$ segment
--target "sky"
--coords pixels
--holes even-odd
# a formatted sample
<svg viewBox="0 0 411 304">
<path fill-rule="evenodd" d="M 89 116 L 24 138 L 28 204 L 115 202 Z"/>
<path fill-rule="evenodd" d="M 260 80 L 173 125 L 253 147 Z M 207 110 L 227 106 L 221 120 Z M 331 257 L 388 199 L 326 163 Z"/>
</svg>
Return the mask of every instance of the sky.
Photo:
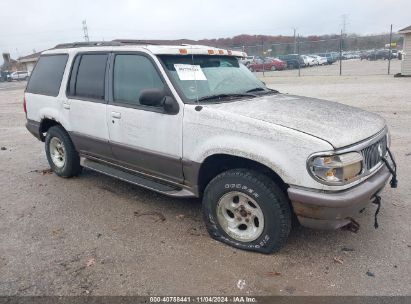
<svg viewBox="0 0 411 304">
<path fill-rule="evenodd" d="M 394 32 L 411 24 L 411 0 L 345 0 L 341 1 L 323 0 L 264 0 L 243 1 L 235 0 L 95 0 L 0 0 L 0 53 L 10 52 L 12 59 L 50 48 L 60 43 L 84 40 L 82 21 L 86 19 L 90 40 L 111 40 L 117 38 L 142 39 L 177 39 L 182 38 L 195 39 L 229 37 L 241 34 L 292 35 L 294 27 L 300 35 L 315 35 L 339 33 L 342 27 L 342 15 L 346 16 L 346 33 L 370 34 L 388 32 L 392 22 Z"/>
</svg>

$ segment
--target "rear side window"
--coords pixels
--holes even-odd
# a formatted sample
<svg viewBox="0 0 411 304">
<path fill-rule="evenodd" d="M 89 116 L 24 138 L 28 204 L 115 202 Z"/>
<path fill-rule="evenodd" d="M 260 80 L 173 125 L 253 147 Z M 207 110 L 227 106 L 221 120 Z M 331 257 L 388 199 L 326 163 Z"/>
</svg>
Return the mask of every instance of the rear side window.
<svg viewBox="0 0 411 304">
<path fill-rule="evenodd" d="M 140 105 L 139 100 L 142 90 L 147 89 L 152 89 L 154 88 L 163 89 L 164 85 L 156 69 L 151 61 L 147 57 L 139 55 L 127 54 L 125 55 L 116 55 L 115 59 L 114 68 L 113 96 L 115 101 L 135 105 Z"/>
<path fill-rule="evenodd" d="M 108 55 L 106 54 L 85 54 L 75 58 L 69 84 L 69 95 L 73 97 L 87 98 L 99 100 L 104 100 L 105 92 L 105 74 Z"/>
<path fill-rule="evenodd" d="M 66 64 L 68 59 L 68 55 L 44 55 L 40 57 L 31 75 L 27 88 L 26 92 L 30 93 L 53 96 L 57 96 L 59 92 L 60 87 Z"/>
</svg>

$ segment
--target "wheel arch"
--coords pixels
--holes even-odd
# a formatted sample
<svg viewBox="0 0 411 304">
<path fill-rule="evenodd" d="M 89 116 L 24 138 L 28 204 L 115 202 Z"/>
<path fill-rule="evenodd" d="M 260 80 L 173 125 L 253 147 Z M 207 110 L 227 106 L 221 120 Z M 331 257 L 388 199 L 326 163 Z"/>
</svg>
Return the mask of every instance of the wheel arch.
<svg viewBox="0 0 411 304">
<path fill-rule="evenodd" d="M 59 122 L 51 118 L 43 118 L 40 122 L 39 130 L 40 136 L 40 140 L 44 142 L 45 140 L 45 136 L 44 134 L 52 127 L 57 125 L 62 126 Z"/>
<path fill-rule="evenodd" d="M 199 195 L 201 196 L 204 190 L 207 185 L 214 177 L 223 172 L 232 169 L 247 169 L 254 170 L 261 173 L 265 175 L 275 182 L 281 189 L 286 195 L 288 186 L 280 176 L 271 168 L 260 162 L 241 156 L 232 155 L 230 154 L 220 153 L 218 154 L 213 154 L 206 157 L 199 167 L 197 181 Z"/>
</svg>

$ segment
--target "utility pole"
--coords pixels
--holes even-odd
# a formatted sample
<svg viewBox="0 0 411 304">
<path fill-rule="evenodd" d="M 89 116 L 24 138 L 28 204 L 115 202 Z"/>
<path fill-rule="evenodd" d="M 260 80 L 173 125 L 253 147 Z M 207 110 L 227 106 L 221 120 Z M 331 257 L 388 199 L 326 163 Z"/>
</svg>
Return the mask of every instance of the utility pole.
<svg viewBox="0 0 411 304">
<path fill-rule="evenodd" d="M 87 25 L 86 20 L 83 20 L 82 23 L 83 30 L 84 36 L 84 40 L 87 42 L 89 42 L 89 38 Z"/>
<path fill-rule="evenodd" d="M 346 34 L 346 27 L 348 24 L 347 19 L 348 21 L 348 14 L 343 14 L 342 16 L 341 14 L 342 22 L 342 30 L 343 34 Z"/>
<path fill-rule="evenodd" d="M 298 54 L 297 58 L 298 62 L 298 75 L 300 78 L 301 74 L 300 58 L 300 37 L 298 34 L 297 43 L 297 48 Z"/>
<path fill-rule="evenodd" d="M 390 65 L 392 54 L 392 29 L 393 25 L 391 24 L 390 30 L 389 43 L 389 50 L 388 67 L 388 76 L 390 73 Z"/>
<path fill-rule="evenodd" d="M 295 55 L 296 51 L 296 45 L 297 47 L 296 38 L 296 28 L 293 28 L 293 32 L 294 42 L 294 50 L 293 52 Z"/>
<path fill-rule="evenodd" d="M 262 46 L 261 50 L 261 54 L 263 62 L 263 78 L 265 75 L 265 70 L 264 59 L 265 61 L 264 56 L 264 39 L 262 35 L 261 37 L 261 46 Z"/>
<path fill-rule="evenodd" d="M 343 41 L 343 30 L 341 30 L 340 42 L 339 57 L 339 74 L 341 77 L 342 73 L 342 57 Z"/>
</svg>

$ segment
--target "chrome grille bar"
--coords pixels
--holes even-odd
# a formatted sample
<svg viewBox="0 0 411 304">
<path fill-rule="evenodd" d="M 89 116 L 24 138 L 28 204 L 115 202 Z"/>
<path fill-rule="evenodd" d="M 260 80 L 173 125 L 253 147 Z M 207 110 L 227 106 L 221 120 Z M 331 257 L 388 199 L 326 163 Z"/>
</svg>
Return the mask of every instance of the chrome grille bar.
<svg viewBox="0 0 411 304">
<path fill-rule="evenodd" d="M 361 151 L 364 161 L 365 169 L 370 170 L 380 163 L 381 162 L 381 158 L 386 155 L 387 151 L 387 139 L 384 135 L 381 139 L 367 147 L 361 150 Z"/>
</svg>

